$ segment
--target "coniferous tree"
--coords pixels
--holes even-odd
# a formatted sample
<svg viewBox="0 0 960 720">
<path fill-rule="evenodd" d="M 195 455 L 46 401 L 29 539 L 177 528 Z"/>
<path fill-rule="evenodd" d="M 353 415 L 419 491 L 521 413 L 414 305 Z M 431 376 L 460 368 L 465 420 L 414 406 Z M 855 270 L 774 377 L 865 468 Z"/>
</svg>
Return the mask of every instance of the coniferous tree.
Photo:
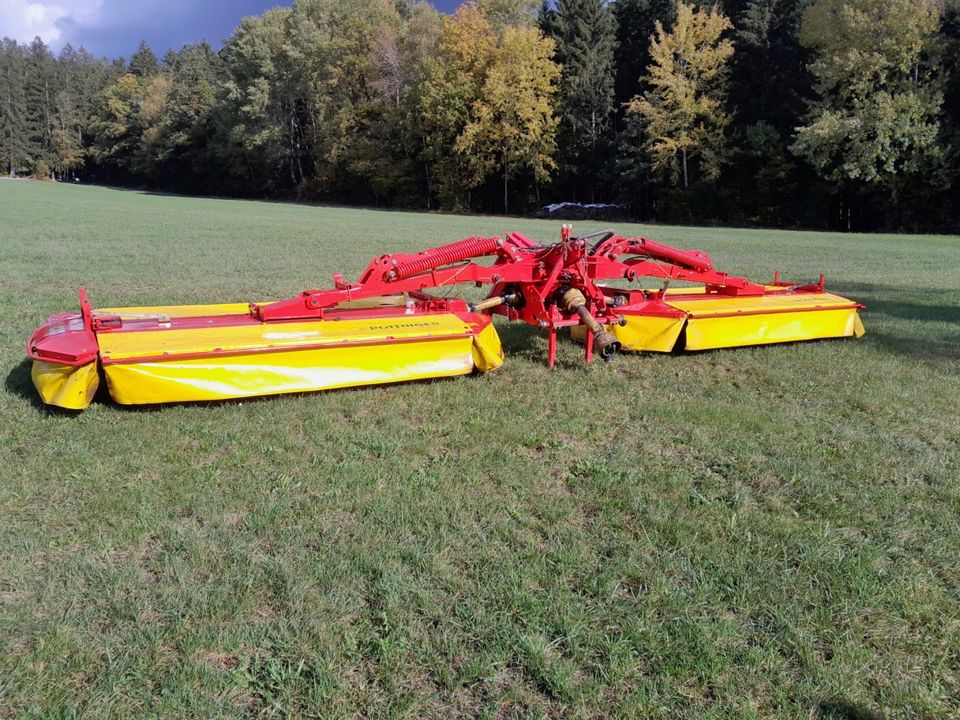
<svg viewBox="0 0 960 720">
<path fill-rule="evenodd" d="M 30 143 L 26 96 L 26 59 L 22 49 L 15 41 L 5 38 L 0 41 L 0 161 L 11 178 L 28 165 L 30 154 Z"/>
<path fill-rule="evenodd" d="M 813 80 L 806 69 L 809 53 L 799 42 L 799 30 L 802 13 L 815 0 L 728 0 L 724 6 L 733 12 L 735 52 L 731 62 L 729 106 L 734 111 L 731 134 L 739 141 L 722 188 L 734 199 L 743 220 L 776 224 L 784 222 L 787 213 L 799 217 L 820 200 L 818 192 L 822 185 L 811 171 L 788 150 L 795 128 L 801 124 L 806 111 L 805 97 Z M 805 186 L 805 193 L 797 192 L 799 185 Z"/>
<path fill-rule="evenodd" d="M 30 153 L 34 161 L 34 170 L 43 176 L 49 175 L 51 167 L 54 163 L 53 131 L 54 129 L 55 101 L 58 89 L 55 59 L 41 39 L 37 38 L 27 47 L 26 60 L 26 83 L 25 88 L 27 108 L 26 117 L 28 128 Z"/>
<path fill-rule="evenodd" d="M 803 12 L 815 0 L 747 0 L 738 16 L 734 18 L 736 51 L 731 64 L 731 97 L 736 105 L 739 124 L 744 126 L 763 121 L 786 133 L 792 130 L 805 112 L 804 97 L 813 80 L 805 68 L 810 54 L 800 45 L 799 34 Z"/>
<path fill-rule="evenodd" d="M 602 0 L 559 0 L 555 18 L 552 22 L 553 36 L 557 44 L 556 58 L 563 68 L 558 99 L 561 121 L 560 129 L 563 167 L 571 177 L 574 190 L 582 189 L 591 202 L 595 201 L 603 167 L 607 164 L 610 147 L 610 119 L 613 111 L 614 57 L 616 38 L 616 20 L 610 7 Z"/>
<path fill-rule="evenodd" d="M 944 97 L 944 116 L 942 144 L 944 148 L 948 179 L 954 188 L 960 183 L 960 0 L 947 0 L 943 17 L 942 30 L 944 49 L 942 56 L 946 62 L 944 70 L 947 76 Z M 953 203 L 952 218 L 956 223 L 960 223 L 960 203 Z"/>
<path fill-rule="evenodd" d="M 615 0 L 612 6 L 616 18 L 615 71 L 615 105 L 619 108 L 636 96 L 641 95 L 650 89 L 643 84 L 643 78 L 651 61 L 649 49 L 658 21 L 666 28 L 672 25 L 676 16 L 676 0 Z"/>
<path fill-rule="evenodd" d="M 159 63 L 157 57 L 149 47 L 145 40 L 141 40 L 136 51 L 131 57 L 129 65 L 129 72 L 134 75 L 139 77 L 146 78 L 151 77 L 159 71 Z"/>
<path fill-rule="evenodd" d="M 628 102 L 636 96 L 641 96 L 651 89 L 644 80 L 650 61 L 650 44 L 658 21 L 667 28 L 674 23 L 676 0 L 616 0 L 611 4 L 617 21 L 614 81 L 614 122 L 617 133 L 615 141 L 617 155 L 612 165 L 612 172 L 617 181 L 617 200 L 648 216 L 653 210 L 654 178 L 651 172 L 650 157 L 644 146 L 644 121 L 642 117 L 626 112 Z"/>
<path fill-rule="evenodd" d="M 541 4 L 537 12 L 537 25 L 543 35 L 552 38 L 556 41 L 557 33 L 557 13 L 553 6 L 552 0 L 542 0 Z"/>
</svg>

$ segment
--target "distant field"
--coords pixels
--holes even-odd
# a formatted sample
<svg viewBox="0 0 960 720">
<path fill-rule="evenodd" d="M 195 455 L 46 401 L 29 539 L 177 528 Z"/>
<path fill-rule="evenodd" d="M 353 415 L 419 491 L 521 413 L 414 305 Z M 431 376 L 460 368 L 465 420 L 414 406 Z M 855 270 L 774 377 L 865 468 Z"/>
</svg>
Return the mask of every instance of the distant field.
<svg viewBox="0 0 960 720">
<path fill-rule="evenodd" d="M 128 409 L 100 401 L 79 416 L 47 412 L 34 396 L 22 345 L 47 314 L 74 308 L 80 284 L 99 306 L 266 300 L 329 284 L 335 270 L 353 277 L 372 256 L 515 228 L 546 241 L 558 235 L 556 223 L 172 197 L 116 190 L 0 180 L 0 599 L 0 717 L 341 717 L 946 718 L 960 714 L 960 238 L 629 226 L 617 229 L 710 252 L 721 269 L 767 280 L 778 267 L 788 279 L 811 280 L 824 271 L 830 288 L 866 303 L 866 338 L 676 356 L 638 355 L 584 367 L 578 347 L 562 341 L 557 369 L 545 369 L 546 338 L 529 327 L 500 327 L 508 358 L 502 370 L 480 377 L 221 404 Z"/>
</svg>

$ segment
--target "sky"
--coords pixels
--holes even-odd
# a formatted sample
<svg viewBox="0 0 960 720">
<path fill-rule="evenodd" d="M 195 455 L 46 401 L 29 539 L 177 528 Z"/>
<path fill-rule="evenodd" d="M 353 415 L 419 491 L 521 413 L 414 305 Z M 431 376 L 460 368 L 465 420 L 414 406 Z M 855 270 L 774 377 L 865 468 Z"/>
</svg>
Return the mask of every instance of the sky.
<svg viewBox="0 0 960 720">
<path fill-rule="evenodd" d="M 38 36 L 56 52 L 68 43 L 85 48 L 97 56 L 129 58 L 141 39 L 145 40 L 159 57 L 168 49 L 178 48 L 185 44 L 207 40 L 217 48 L 230 35 L 243 16 L 260 14 L 271 7 L 290 3 L 277 0 L 0 0 L 0 37 L 10 37 L 22 43 L 28 43 Z M 446 13 L 459 4 L 459 0 L 437 0 L 433 4 Z"/>
</svg>

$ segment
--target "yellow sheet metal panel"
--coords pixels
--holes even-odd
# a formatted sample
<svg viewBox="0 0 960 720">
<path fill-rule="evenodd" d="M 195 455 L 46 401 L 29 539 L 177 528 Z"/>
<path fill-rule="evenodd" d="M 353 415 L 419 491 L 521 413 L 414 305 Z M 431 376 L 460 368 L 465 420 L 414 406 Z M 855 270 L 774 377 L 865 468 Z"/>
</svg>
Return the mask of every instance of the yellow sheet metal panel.
<svg viewBox="0 0 960 720">
<path fill-rule="evenodd" d="M 232 326 L 201 327 L 180 329 L 152 329 L 140 331 L 100 332 L 98 336 L 101 356 L 107 366 L 112 361 L 179 355 L 233 353 L 260 350 L 281 350 L 301 347 L 442 337 L 461 335 L 468 338 L 473 334 L 473 328 L 452 312 L 354 320 L 303 321 L 276 323 L 256 323 Z"/>
<path fill-rule="evenodd" d="M 184 305 L 168 306 L 138 306 L 107 308 L 96 308 L 93 313 L 98 316 L 117 316 L 133 318 L 163 316 L 170 318 L 185 318 L 230 315 L 249 315 L 249 303 L 227 303 L 219 304 Z M 406 295 L 398 294 L 340 303 L 338 307 L 342 309 L 355 308 L 395 307 L 405 305 Z M 271 302 L 255 302 L 259 305 L 269 305 Z"/>
<path fill-rule="evenodd" d="M 687 317 L 663 317 L 625 314 L 626 325 L 604 325 L 605 329 L 613 334 L 621 344 L 622 351 L 647 352 L 672 352 Z M 578 342 L 585 342 L 586 328 L 581 325 L 571 327 L 571 337 Z"/>
<path fill-rule="evenodd" d="M 652 316 L 624 315 L 626 322 L 624 326 L 617 325 L 609 326 L 609 330 L 621 342 L 623 350 L 634 351 L 671 352 L 683 327 L 686 318 L 660 317 Z"/>
<path fill-rule="evenodd" d="M 504 354 L 499 336 L 492 322 L 473 338 L 473 353 L 474 365 L 479 372 L 487 372 L 498 368 L 504 363 Z"/>
<path fill-rule="evenodd" d="M 48 404 L 71 410 L 81 410 L 87 408 L 91 403 L 99 384 L 99 378 L 96 362 L 80 366 L 69 366 L 34 360 L 31 371 L 32 380 L 43 401 Z"/>
<path fill-rule="evenodd" d="M 785 312 L 714 317 L 706 316 L 692 317 L 687 321 L 685 350 L 701 350 L 817 339 L 855 336 L 862 328 L 856 308 L 846 309 L 828 309 L 815 311 Z"/>
<path fill-rule="evenodd" d="M 98 308 L 94 310 L 94 316 L 115 315 L 133 317 L 165 316 L 171 318 L 185 318 L 207 316 L 230 315 L 249 315 L 249 305 L 245 303 L 231 303 L 227 304 L 188 305 L 166 306 L 142 306 L 132 307 Z"/>
<path fill-rule="evenodd" d="M 108 365 L 104 368 L 111 396 L 118 402 L 124 404 L 146 404 L 213 400 L 310 391 L 469 374 L 474 368 L 474 342 L 471 336 L 459 338 L 413 341 L 361 347 L 336 347 L 190 359 Z"/>
<path fill-rule="evenodd" d="M 686 299 L 668 298 L 667 302 L 670 306 L 688 313 L 693 317 L 707 317 L 712 315 L 732 313 L 748 313 L 768 311 L 810 310 L 823 309 L 840 306 L 845 307 L 853 305 L 853 301 L 828 293 L 785 293 L 759 296 L 713 296 Z"/>
</svg>

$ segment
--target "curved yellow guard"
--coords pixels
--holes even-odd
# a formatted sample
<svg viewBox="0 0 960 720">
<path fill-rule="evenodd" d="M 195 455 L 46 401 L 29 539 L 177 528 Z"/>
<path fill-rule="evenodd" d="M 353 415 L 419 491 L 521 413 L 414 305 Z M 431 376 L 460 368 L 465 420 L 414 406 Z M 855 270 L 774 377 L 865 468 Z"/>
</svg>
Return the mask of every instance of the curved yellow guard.
<svg viewBox="0 0 960 720">
<path fill-rule="evenodd" d="M 670 299 L 668 304 L 689 314 L 686 328 L 685 349 L 691 351 L 843 337 L 862 337 L 864 331 L 858 308 L 848 299 L 829 293 L 801 293 L 755 297 L 678 300 Z"/>
<path fill-rule="evenodd" d="M 499 336 L 492 322 L 473 338 L 473 357 L 474 365 L 479 372 L 487 372 L 498 368 L 504 363 L 504 354 Z"/>
<path fill-rule="evenodd" d="M 45 403 L 72 410 L 82 410 L 89 406 L 99 386 L 99 378 L 96 362 L 80 366 L 70 366 L 50 363 L 42 361 L 34 361 L 31 371 L 32 380 L 42 399 Z"/>
</svg>

